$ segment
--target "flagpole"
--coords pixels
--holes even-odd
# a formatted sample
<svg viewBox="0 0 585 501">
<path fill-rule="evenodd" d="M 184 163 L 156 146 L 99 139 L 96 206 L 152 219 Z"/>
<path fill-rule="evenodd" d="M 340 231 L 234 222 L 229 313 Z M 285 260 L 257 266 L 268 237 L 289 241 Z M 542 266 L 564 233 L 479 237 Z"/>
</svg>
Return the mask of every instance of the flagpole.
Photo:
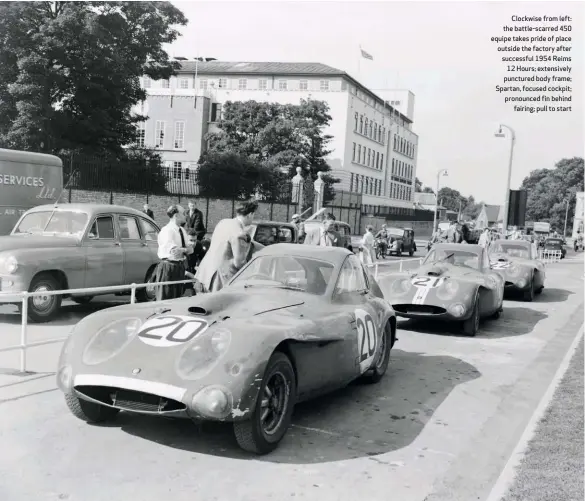
<svg viewBox="0 0 585 501">
<path fill-rule="evenodd" d="M 359 51 L 358 64 L 358 78 L 362 79 L 361 78 L 361 63 L 362 55 L 361 50 L 361 45 L 359 45 L 360 53 Z"/>
</svg>

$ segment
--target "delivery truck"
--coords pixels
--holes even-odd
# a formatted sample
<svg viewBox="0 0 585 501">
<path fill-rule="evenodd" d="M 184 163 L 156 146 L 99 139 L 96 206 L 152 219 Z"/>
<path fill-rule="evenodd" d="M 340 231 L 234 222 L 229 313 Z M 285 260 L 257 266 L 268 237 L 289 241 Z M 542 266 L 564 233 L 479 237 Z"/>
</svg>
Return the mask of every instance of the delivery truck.
<svg viewBox="0 0 585 501">
<path fill-rule="evenodd" d="M 63 162 L 57 157 L 52 155 L 14 150 L 6 149 L 0 149 L 0 235 L 8 235 L 24 212 L 33 207 L 56 202 L 60 198 L 63 188 Z"/>
</svg>

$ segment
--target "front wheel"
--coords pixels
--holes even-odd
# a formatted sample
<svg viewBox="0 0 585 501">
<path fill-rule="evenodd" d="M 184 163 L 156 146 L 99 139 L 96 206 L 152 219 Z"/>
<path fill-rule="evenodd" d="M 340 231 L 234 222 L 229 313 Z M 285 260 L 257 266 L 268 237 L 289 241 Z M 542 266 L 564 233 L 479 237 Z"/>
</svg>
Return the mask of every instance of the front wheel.
<svg viewBox="0 0 585 501">
<path fill-rule="evenodd" d="M 479 298 L 476 298 L 474 305 L 472 314 L 469 319 L 465 320 L 463 324 L 463 330 L 466 335 L 472 337 L 476 335 L 479 330 L 480 319 L 479 304 Z"/>
<path fill-rule="evenodd" d="M 116 417 L 120 410 L 102 405 L 101 405 L 78 398 L 74 393 L 67 393 L 65 396 L 65 400 L 68 407 L 74 416 L 84 421 L 91 423 L 97 423 L 110 421 Z"/>
<path fill-rule="evenodd" d="M 289 358 L 283 352 L 275 352 L 269 360 L 260 388 L 253 414 L 249 420 L 234 423 L 234 433 L 239 446 L 246 451 L 258 454 L 267 454 L 275 449 L 286 433 L 290 425 L 296 396 L 296 378 L 292 364 Z"/>
<path fill-rule="evenodd" d="M 535 293 L 534 288 L 534 279 L 533 277 L 530 281 L 528 289 L 523 293 L 523 300 L 527 302 L 532 302 L 534 298 Z"/>
<path fill-rule="evenodd" d="M 37 323 L 42 323 L 50 321 L 55 317 L 61 306 L 62 302 L 62 295 L 35 295 L 28 300 L 28 316 L 31 321 Z M 59 281 L 52 274 L 41 274 L 33 279 L 30 287 L 29 292 L 51 292 L 61 289 Z"/>
</svg>

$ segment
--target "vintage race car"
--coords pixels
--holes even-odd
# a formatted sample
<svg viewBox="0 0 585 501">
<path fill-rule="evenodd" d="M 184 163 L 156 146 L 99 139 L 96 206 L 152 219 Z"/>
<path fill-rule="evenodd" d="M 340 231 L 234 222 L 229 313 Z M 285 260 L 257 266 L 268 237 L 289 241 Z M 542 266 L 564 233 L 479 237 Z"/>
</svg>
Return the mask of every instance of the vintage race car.
<svg viewBox="0 0 585 501">
<path fill-rule="evenodd" d="M 420 268 L 386 275 L 377 280 L 385 298 L 389 301 L 398 317 L 411 318 L 427 318 L 462 323 L 465 334 L 473 337 L 479 331 L 480 318 L 491 317 L 498 318 L 503 309 L 504 282 L 500 275 L 490 269 L 490 263 L 485 249 L 478 245 L 436 243 L 428 254 Z"/>
<path fill-rule="evenodd" d="M 525 301 L 532 301 L 535 294 L 540 294 L 544 288 L 546 276 L 545 266 L 538 258 L 536 244 L 522 240 L 497 240 L 491 243 L 489 252 L 491 269 L 502 276 L 505 282 L 505 292 L 511 292 L 522 293 Z"/>
<path fill-rule="evenodd" d="M 97 422 L 113 419 L 120 410 L 152 415 L 232 422 L 238 444 L 245 450 L 261 454 L 272 451 L 287 432 L 295 403 L 338 389 L 359 378 L 371 382 L 378 382 L 387 370 L 391 349 L 396 339 L 396 317 L 376 283 L 354 254 L 342 248 L 276 244 L 261 250 L 221 291 L 168 301 L 119 306 L 92 314 L 78 323 L 63 347 L 58 367 L 57 382 L 72 413 L 83 420 Z"/>
</svg>

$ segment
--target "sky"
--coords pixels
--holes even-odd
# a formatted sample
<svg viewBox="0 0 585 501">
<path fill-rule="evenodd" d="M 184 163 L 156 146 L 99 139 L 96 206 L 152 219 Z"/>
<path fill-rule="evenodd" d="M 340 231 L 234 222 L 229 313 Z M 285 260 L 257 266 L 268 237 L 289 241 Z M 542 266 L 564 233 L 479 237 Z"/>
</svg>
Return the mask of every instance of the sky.
<svg viewBox="0 0 585 501">
<path fill-rule="evenodd" d="M 522 181 L 532 170 L 553 167 L 561 158 L 583 157 L 585 146 L 584 70 L 585 62 L 584 46 L 585 8 L 583 2 L 425 2 L 411 1 L 347 2 L 343 1 L 255 2 L 246 1 L 228 2 L 216 0 L 212 2 L 173 2 L 190 21 L 181 31 L 183 35 L 168 49 L 171 56 L 212 57 L 226 61 L 267 61 L 320 62 L 345 71 L 372 90 L 399 88 L 411 90 L 415 95 L 414 130 L 419 136 L 417 177 L 435 190 L 438 170 L 448 168 L 448 177 L 441 178 L 441 186 L 448 186 L 485 203 L 500 204 L 504 201 L 511 141 L 493 136 L 502 122 L 517 132 L 510 189 L 518 189 Z M 508 63 L 500 61 L 502 56 L 512 54 L 497 51 L 497 43 L 490 41 L 491 37 L 503 35 L 502 25 L 513 25 L 511 15 L 526 16 L 571 16 L 572 32 L 554 33 L 572 37 L 571 63 L 546 63 L 572 66 L 572 112 L 532 113 L 515 111 L 495 90 L 496 85 L 502 85 Z M 359 45 L 373 56 L 373 61 L 360 59 Z M 511 35 L 528 37 L 541 34 L 520 32 Z"/>
</svg>

